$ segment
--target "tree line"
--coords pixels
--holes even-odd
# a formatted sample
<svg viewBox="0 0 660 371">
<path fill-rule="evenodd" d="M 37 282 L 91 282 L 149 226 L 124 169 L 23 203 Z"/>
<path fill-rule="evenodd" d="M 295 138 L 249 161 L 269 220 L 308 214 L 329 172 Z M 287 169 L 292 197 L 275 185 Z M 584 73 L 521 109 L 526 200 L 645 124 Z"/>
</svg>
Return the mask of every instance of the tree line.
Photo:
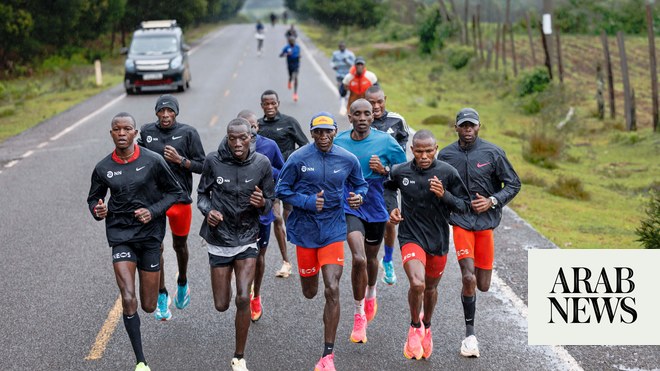
<svg viewBox="0 0 660 371">
<path fill-rule="evenodd" d="M 117 43 L 126 44 L 126 35 L 131 33 L 143 20 L 156 19 L 175 19 L 184 27 L 206 22 L 216 21 L 234 16 L 241 8 L 245 0 L 130 0 L 4 0 L 0 5 L 0 65 L 6 76 L 11 75 L 16 65 L 28 64 L 48 55 L 61 54 L 66 57 L 105 35 L 111 34 L 110 53 Z"/>
</svg>

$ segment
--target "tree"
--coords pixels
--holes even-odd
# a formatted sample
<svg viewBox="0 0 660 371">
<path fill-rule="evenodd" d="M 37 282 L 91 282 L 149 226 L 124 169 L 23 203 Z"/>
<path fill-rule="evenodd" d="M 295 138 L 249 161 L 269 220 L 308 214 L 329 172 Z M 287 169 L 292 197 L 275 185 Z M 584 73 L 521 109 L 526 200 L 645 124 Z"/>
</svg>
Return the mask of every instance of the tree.
<svg viewBox="0 0 660 371">
<path fill-rule="evenodd" d="M 3 70 L 10 69 L 14 61 L 22 58 L 29 52 L 26 48 L 30 39 L 31 32 L 34 25 L 32 17 L 30 13 L 22 9 L 15 9 L 12 5 L 0 3 L 0 64 Z"/>
<path fill-rule="evenodd" d="M 331 28 L 337 29 L 343 26 L 353 25 L 363 28 L 368 28 L 377 25 L 384 16 L 385 10 L 381 1 L 375 0 L 297 0 L 296 5 L 299 12 L 305 13 L 319 22 Z"/>
</svg>

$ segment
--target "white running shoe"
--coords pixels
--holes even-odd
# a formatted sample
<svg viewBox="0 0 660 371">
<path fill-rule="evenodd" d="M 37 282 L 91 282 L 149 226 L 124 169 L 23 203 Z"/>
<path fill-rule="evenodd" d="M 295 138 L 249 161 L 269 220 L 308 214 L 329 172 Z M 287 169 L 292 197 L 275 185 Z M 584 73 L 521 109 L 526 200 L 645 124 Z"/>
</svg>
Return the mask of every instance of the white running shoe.
<svg viewBox="0 0 660 371">
<path fill-rule="evenodd" d="M 480 355 L 478 347 L 478 343 L 477 339 L 475 335 L 470 335 L 463 340 L 461 344 L 461 355 L 467 357 L 479 357 Z"/>
<path fill-rule="evenodd" d="M 231 362 L 232 371 L 248 371 L 247 367 L 246 366 L 246 362 L 244 358 L 238 359 L 237 358 L 233 358 Z"/>
<path fill-rule="evenodd" d="M 347 110 L 346 105 L 342 103 L 340 106 L 340 114 L 341 116 L 345 116 L 347 114 Z"/>
</svg>

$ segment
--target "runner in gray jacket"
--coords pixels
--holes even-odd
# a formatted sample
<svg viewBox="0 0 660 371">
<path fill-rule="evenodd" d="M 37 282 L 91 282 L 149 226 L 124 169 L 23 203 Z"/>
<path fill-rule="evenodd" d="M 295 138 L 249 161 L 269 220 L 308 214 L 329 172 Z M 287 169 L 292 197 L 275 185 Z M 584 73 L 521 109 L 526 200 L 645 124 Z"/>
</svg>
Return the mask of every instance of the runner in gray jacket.
<svg viewBox="0 0 660 371">
<path fill-rule="evenodd" d="M 274 197 L 274 183 L 270 161 L 267 157 L 255 152 L 250 148 L 251 140 L 251 128 L 247 120 L 238 118 L 229 122 L 227 129 L 227 136 L 223 139 L 217 152 L 212 153 L 206 157 L 198 189 L 198 207 L 205 217 L 199 234 L 208 242 L 209 261 L 211 268 L 211 281 L 215 307 L 218 311 L 223 312 L 229 308 L 232 294 L 231 285 L 233 271 L 235 271 L 236 283 L 235 352 L 231 364 L 234 370 L 247 369 L 243 358 L 250 322 L 250 287 L 253 281 L 258 253 L 257 240 L 259 232 L 259 216 L 268 213 L 272 206 Z"/>
<path fill-rule="evenodd" d="M 479 357 L 478 343 L 474 330 L 474 317 L 476 309 L 476 288 L 483 292 L 489 291 L 494 257 L 494 248 L 493 229 L 499 225 L 502 215 L 502 208 L 516 196 L 521 187 L 520 179 L 501 148 L 478 137 L 480 125 L 478 112 L 471 108 L 464 108 L 457 113 L 455 129 L 460 139 L 441 150 L 438 158 L 454 166 L 467 186 L 471 199 L 472 213 L 460 215 L 452 214 L 450 221 L 453 226 L 453 235 L 457 258 L 462 272 L 462 298 L 466 327 L 466 336 L 461 345 L 461 355 L 468 357 Z"/>
</svg>

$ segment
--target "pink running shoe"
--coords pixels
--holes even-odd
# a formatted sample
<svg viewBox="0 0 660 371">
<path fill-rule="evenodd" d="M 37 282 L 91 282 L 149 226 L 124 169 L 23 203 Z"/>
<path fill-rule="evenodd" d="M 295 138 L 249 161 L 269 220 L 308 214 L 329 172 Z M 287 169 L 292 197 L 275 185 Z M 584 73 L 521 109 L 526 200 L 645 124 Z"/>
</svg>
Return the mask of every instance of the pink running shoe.
<svg viewBox="0 0 660 371">
<path fill-rule="evenodd" d="M 317 371 L 336 371 L 334 363 L 334 354 L 334 353 L 321 358 L 317 363 L 314 370 Z"/>
<path fill-rule="evenodd" d="M 352 332 L 350 338 L 351 341 L 355 343 L 366 343 L 367 341 L 366 331 L 367 325 L 367 320 L 366 315 L 354 314 L 354 324 Z"/>
<path fill-rule="evenodd" d="M 414 358 L 418 360 L 422 358 L 424 352 L 422 346 L 421 342 L 424 336 L 422 327 L 418 328 L 414 328 L 413 326 L 410 326 L 406 343 L 405 343 L 403 352 L 405 357 L 409 359 L 413 359 Z"/>
<path fill-rule="evenodd" d="M 367 321 L 370 322 L 372 321 L 377 313 L 378 307 L 377 300 L 376 296 L 372 298 L 365 298 L 365 313 Z"/>
<path fill-rule="evenodd" d="M 431 355 L 433 351 L 433 341 L 432 337 L 431 328 L 427 328 L 429 329 L 424 329 L 424 336 L 421 342 L 421 343 L 423 350 L 423 358 L 428 359 Z"/>
</svg>

